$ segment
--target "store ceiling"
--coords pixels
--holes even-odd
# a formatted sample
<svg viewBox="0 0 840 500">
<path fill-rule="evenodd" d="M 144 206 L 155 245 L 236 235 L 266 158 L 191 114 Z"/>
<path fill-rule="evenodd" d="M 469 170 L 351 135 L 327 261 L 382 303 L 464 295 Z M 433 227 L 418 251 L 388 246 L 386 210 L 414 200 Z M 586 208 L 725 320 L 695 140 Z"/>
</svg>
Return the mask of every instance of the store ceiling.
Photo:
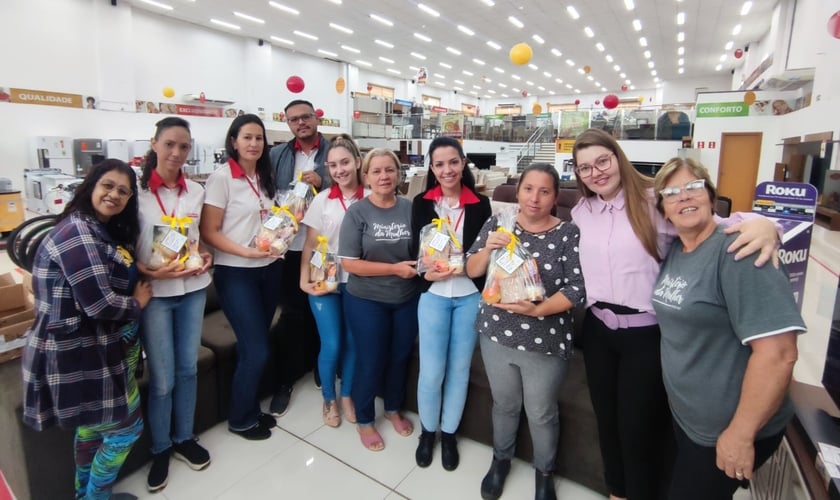
<svg viewBox="0 0 840 500">
<path fill-rule="evenodd" d="M 428 69 L 428 86 L 486 98 L 518 97 L 523 90 L 534 96 L 616 93 L 621 95 L 624 83 L 630 96 L 635 89 L 652 89 L 658 82 L 726 74 L 744 61 L 733 54 L 764 37 L 770 26 L 775 0 L 754 0 L 746 16 L 741 14 L 744 0 L 573 0 L 353 0 L 236 0 L 154 0 L 157 4 L 169 5 L 171 10 L 150 4 L 150 0 L 129 0 L 136 7 L 217 30 L 265 41 L 274 45 L 319 57 L 347 62 L 364 69 L 406 79 L 414 79 L 420 66 Z M 518 42 L 525 42 L 534 50 L 530 66 L 511 63 L 508 50 Z M 371 13 L 391 22 L 392 27 L 372 18 Z M 568 11 L 570 5 L 580 15 L 576 21 Z M 420 8 L 421 4 L 439 13 L 438 17 Z M 512 16 L 521 21 L 521 29 L 508 20 Z M 684 25 L 677 25 L 678 13 L 684 13 Z M 238 29 L 217 24 L 212 19 L 235 25 Z M 642 30 L 635 30 L 634 19 L 640 21 Z M 737 24 L 741 26 L 739 34 L 732 34 Z M 646 38 L 647 47 L 641 46 L 640 37 Z M 684 41 L 678 42 L 679 32 L 684 33 Z M 240 15 L 264 20 L 260 23 Z M 625 3 L 636 4 L 630 11 Z M 584 32 L 590 27 L 593 37 Z"/>
</svg>

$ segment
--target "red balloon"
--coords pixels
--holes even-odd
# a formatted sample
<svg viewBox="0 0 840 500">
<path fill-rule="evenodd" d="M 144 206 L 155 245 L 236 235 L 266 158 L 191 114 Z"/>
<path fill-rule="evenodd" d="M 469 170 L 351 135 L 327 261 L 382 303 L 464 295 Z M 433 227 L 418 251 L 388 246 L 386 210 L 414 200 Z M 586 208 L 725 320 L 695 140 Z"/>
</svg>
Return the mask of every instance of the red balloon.
<svg viewBox="0 0 840 500">
<path fill-rule="evenodd" d="M 596 106 L 601 104 L 601 101 L 597 99 L 594 102 L 594 103 Z"/>
<path fill-rule="evenodd" d="M 736 59 L 740 59 L 743 55 L 743 50 L 740 48 L 739 48 L 734 51 L 734 56 Z"/>
<path fill-rule="evenodd" d="M 288 90 L 293 93 L 299 93 L 303 91 L 305 86 L 304 80 L 298 76 L 292 76 L 287 79 L 286 85 Z"/>
<path fill-rule="evenodd" d="M 836 11 L 829 19 L 827 25 L 827 30 L 829 35 L 837 39 L 840 39 L 840 11 Z"/>
<path fill-rule="evenodd" d="M 367 87 L 367 91 L 370 92 L 373 88 L 374 87 L 370 84 L 368 84 Z"/>
<path fill-rule="evenodd" d="M 324 111 L 321 109 L 319 108 L 315 110 L 315 113 L 318 118 L 322 118 L 324 115 Z"/>
<path fill-rule="evenodd" d="M 523 90 L 521 93 L 522 97 L 527 97 L 528 95 L 528 94 L 527 90 Z"/>
<path fill-rule="evenodd" d="M 604 97 L 603 103 L 604 107 L 608 109 L 613 109 L 617 107 L 619 103 L 619 99 L 615 94 L 610 94 Z"/>
<path fill-rule="evenodd" d="M 628 90 L 628 86 L 626 84 L 622 84 L 621 87 L 620 87 L 623 92 Z"/>
<path fill-rule="evenodd" d="M 581 99 L 577 99 L 574 101 L 575 105 L 579 105 L 581 101 L 579 100 Z"/>
<path fill-rule="evenodd" d="M 360 111 L 356 110 L 353 113 L 354 120 L 355 119 L 359 119 L 361 115 Z"/>
<path fill-rule="evenodd" d="M 200 101 L 202 104 L 206 102 L 206 97 L 204 92 L 201 92 L 200 95 Z"/>
</svg>

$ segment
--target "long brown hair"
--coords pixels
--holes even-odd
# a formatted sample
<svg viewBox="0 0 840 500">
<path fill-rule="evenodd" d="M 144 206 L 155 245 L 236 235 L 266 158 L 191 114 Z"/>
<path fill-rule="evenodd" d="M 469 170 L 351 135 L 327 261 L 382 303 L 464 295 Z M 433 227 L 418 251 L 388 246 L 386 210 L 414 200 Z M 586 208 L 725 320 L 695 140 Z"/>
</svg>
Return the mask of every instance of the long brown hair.
<svg viewBox="0 0 840 500">
<path fill-rule="evenodd" d="M 577 136 L 573 149 L 573 158 L 577 164 L 577 153 L 581 150 L 594 146 L 601 146 L 610 150 L 616 156 L 621 182 L 621 188 L 624 192 L 626 208 L 629 222 L 635 234 L 645 249 L 657 262 L 661 262 L 662 258 L 659 254 L 657 244 L 657 235 L 655 225 L 652 219 L 651 198 L 650 190 L 653 186 L 653 181 L 636 170 L 616 141 L 611 135 L 599 129 L 589 129 Z M 578 177 L 576 182 L 579 190 L 585 198 L 596 196 Z"/>
</svg>

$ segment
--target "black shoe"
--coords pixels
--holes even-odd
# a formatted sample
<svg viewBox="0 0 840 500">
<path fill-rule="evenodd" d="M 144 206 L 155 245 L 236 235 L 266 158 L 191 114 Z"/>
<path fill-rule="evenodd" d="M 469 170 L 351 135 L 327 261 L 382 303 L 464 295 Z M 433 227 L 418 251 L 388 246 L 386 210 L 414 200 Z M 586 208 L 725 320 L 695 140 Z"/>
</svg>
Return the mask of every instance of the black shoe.
<svg viewBox="0 0 840 500">
<path fill-rule="evenodd" d="M 271 437 L 271 432 L 270 428 L 264 426 L 258 423 L 250 428 L 242 431 L 234 430 L 229 428 L 229 431 L 242 437 L 248 440 L 263 440 L 267 439 Z"/>
<path fill-rule="evenodd" d="M 276 419 L 272 415 L 265 413 L 260 412 L 258 416 L 258 423 L 261 427 L 268 428 L 274 428 L 277 424 Z"/>
<path fill-rule="evenodd" d="M 427 431 L 423 429 L 419 438 L 419 443 L 415 455 L 417 465 L 424 468 L 429 466 L 433 459 L 434 444 L 436 437 L 436 433 L 434 432 Z"/>
<path fill-rule="evenodd" d="M 168 448 L 162 452 L 152 455 L 152 463 L 147 480 L 147 488 L 149 492 L 157 492 L 165 488 L 168 482 L 169 461 L 172 448 Z"/>
<path fill-rule="evenodd" d="M 314 378 L 314 382 L 317 389 L 321 389 L 322 387 L 322 383 L 319 371 L 317 367 L 313 370 Z"/>
<path fill-rule="evenodd" d="M 273 397 L 270 403 L 270 413 L 275 417 L 282 417 L 288 410 L 289 405 L 293 388 L 294 387 L 285 385 L 281 387 Z"/>
<path fill-rule="evenodd" d="M 544 473 L 538 470 L 535 470 L 535 500 L 557 500 L 553 475 L 552 473 Z"/>
<path fill-rule="evenodd" d="M 198 471 L 207 467 L 210 463 L 211 459 L 208 451 L 197 443 L 197 439 L 192 439 L 179 443 L 173 445 L 173 457 L 186 463 L 192 469 Z"/>
<path fill-rule="evenodd" d="M 501 496 L 506 478 L 510 470 L 511 462 L 509 459 L 505 460 L 496 459 L 494 455 L 489 471 L 483 479 L 481 485 L 481 495 L 483 500 L 496 500 Z"/>
<path fill-rule="evenodd" d="M 454 433 L 441 432 L 442 460 L 443 468 L 448 471 L 453 471 L 459 466 L 459 455 L 456 438 Z"/>
</svg>

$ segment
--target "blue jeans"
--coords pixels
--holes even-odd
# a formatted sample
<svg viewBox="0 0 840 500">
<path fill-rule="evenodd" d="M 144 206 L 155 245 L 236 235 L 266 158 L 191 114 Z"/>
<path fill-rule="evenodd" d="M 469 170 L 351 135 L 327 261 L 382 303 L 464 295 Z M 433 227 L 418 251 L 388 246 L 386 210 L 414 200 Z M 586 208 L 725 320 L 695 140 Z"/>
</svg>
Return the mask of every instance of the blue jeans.
<svg viewBox="0 0 840 500">
<path fill-rule="evenodd" d="M 258 398 L 258 386 L 269 356 L 269 329 L 278 304 L 280 289 L 279 282 L 282 269 L 282 261 L 278 260 L 266 266 L 254 268 L 246 268 L 215 265 L 214 278 L 218 296 L 224 313 L 234 331 L 237 341 L 237 366 L 233 377 L 231 403 L 228 421 L 229 429 L 236 431 L 248 430 L 256 425 L 260 409 Z"/>
<path fill-rule="evenodd" d="M 338 366 L 340 361 L 342 369 L 341 397 L 350 397 L 355 369 L 355 347 L 351 330 L 343 312 L 343 298 L 346 294 L 346 284 L 339 284 L 338 293 L 316 296 L 309 296 L 309 303 L 316 322 L 321 344 L 318 360 L 318 368 L 322 383 L 322 394 L 325 401 L 331 401 L 336 400 L 335 380 Z"/>
<path fill-rule="evenodd" d="M 437 431 L 439 422 L 442 432 L 455 433 L 460 423 L 466 401 L 471 361 L 477 337 L 474 326 L 478 310 L 479 292 L 461 297 L 443 297 L 426 291 L 420 297 L 418 307 L 420 367 L 417 394 L 419 413 L 423 429 L 427 431 Z"/>
<path fill-rule="evenodd" d="M 192 439 L 197 385 L 197 362 L 206 296 L 206 289 L 201 289 L 182 296 L 152 298 L 144 309 L 140 323 L 141 337 L 146 354 L 150 377 L 147 420 L 152 438 L 152 453 L 161 453 L 173 444 Z"/>
<path fill-rule="evenodd" d="M 401 304 L 390 304 L 364 299 L 347 292 L 344 296 L 344 313 L 352 331 L 356 347 L 356 369 L 352 390 L 352 395 L 356 411 L 357 421 L 360 425 L 372 425 L 375 419 L 375 398 L 381 387 L 384 398 L 384 407 L 386 412 L 396 412 L 400 410 L 404 400 L 406 375 L 408 363 L 417 335 L 417 296 Z"/>
</svg>

